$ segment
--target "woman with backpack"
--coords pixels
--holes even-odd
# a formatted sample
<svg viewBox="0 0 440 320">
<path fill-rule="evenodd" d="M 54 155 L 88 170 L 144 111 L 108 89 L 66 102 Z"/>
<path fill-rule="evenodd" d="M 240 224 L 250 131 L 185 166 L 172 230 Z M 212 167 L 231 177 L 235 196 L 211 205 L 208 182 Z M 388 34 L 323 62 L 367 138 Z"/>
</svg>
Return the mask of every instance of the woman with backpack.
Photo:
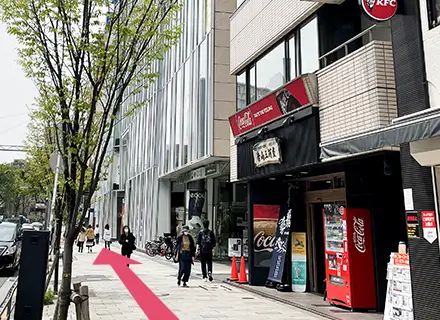
<svg viewBox="0 0 440 320">
<path fill-rule="evenodd" d="M 214 251 L 216 244 L 216 239 L 213 231 L 209 229 L 209 221 L 205 220 L 203 223 L 203 230 L 200 231 L 197 236 L 197 254 L 200 258 L 203 278 L 206 282 L 209 278 L 209 281 L 213 281 L 212 272 L 212 262 Z"/>
</svg>

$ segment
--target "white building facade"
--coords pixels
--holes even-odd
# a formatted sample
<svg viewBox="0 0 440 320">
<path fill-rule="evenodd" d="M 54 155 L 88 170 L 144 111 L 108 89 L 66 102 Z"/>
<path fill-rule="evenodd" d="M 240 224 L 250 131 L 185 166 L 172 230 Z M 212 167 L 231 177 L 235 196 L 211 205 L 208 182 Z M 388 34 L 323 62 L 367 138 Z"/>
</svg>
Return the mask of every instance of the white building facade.
<svg viewBox="0 0 440 320">
<path fill-rule="evenodd" d="M 113 160 L 108 169 L 107 179 L 101 182 L 94 198 L 95 213 L 102 228 L 108 222 L 112 229 L 112 237 L 117 237 L 123 225 L 128 224 L 136 237 L 138 247 L 143 248 L 145 242 L 165 233 L 173 233 L 195 215 L 200 226 L 202 217 L 213 219 L 214 190 L 223 180 L 227 183 L 229 172 L 229 130 L 228 117 L 235 109 L 235 78 L 229 74 L 229 17 L 235 8 L 235 0 L 185 0 L 179 18 L 184 30 L 177 44 L 166 53 L 163 60 L 156 61 L 154 71 L 160 74 L 159 78 L 147 89 L 126 101 L 118 115 L 119 122 L 115 125 L 112 150 Z M 148 100 L 148 106 L 128 115 L 132 102 Z M 195 205 L 190 200 L 191 196 L 205 199 Z"/>
</svg>

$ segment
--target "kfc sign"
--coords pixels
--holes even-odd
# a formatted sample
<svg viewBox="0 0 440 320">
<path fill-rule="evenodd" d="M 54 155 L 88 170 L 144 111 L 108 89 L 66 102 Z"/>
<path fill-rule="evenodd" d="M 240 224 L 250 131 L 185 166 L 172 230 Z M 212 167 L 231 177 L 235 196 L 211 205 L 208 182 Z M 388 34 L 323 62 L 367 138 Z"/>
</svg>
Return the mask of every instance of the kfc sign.
<svg viewBox="0 0 440 320">
<path fill-rule="evenodd" d="M 395 15 L 397 10 L 398 4 L 397 5 L 398 0 L 361 0 L 361 5 L 365 13 L 371 18 L 378 21 L 385 21 L 391 18 Z"/>
</svg>

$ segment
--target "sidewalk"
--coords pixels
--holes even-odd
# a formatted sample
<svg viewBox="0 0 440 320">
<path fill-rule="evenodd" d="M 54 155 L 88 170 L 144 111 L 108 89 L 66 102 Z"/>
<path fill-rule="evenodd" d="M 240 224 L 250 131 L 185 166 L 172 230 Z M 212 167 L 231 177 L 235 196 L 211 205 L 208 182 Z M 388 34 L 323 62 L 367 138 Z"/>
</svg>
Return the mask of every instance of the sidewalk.
<svg viewBox="0 0 440 320">
<path fill-rule="evenodd" d="M 321 320 L 325 319 L 297 308 L 256 295 L 223 283 L 229 271 L 227 266 L 216 263 L 213 268 L 216 278 L 213 283 L 206 283 L 200 279 L 200 264 L 195 264 L 189 284 L 190 288 L 185 289 L 176 285 L 177 265 L 160 257 L 151 258 L 142 253 L 134 253 L 132 258 L 143 264 L 139 265 L 131 265 L 132 269 L 145 283 L 175 314 L 181 320 L 214 319 L 237 319 L 250 318 L 254 320 L 266 320 L 272 317 L 281 320 L 285 319 L 308 320 Z M 80 282 L 89 286 L 91 320 L 134 320 L 147 319 L 113 271 L 110 266 L 96 266 L 92 264 L 102 246 L 94 248 L 95 253 L 74 253 L 74 261 L 72 282 Z M 43 319 L 50 320 L 53 313 L 54 305 L 45 308 Z M 75 319 L 73 312 L 75 308 L 71 307 L 71 319 Z M 113 250 L 120 250 L 115 245 Z"/>
</svg>

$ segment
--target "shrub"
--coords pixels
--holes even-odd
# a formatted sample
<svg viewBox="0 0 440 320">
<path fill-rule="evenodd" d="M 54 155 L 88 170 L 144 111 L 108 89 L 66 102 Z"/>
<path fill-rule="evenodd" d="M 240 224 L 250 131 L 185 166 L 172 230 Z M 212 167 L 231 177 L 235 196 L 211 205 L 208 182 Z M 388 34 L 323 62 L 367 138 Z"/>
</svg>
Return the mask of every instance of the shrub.
<svg viewBox="0 0 440 320">
<path fill-rule="evenodd" d="M 44 305 L 49 305 L 53 304 L 55 299 L 56 299 L 56 295 L 55 294 L 52 290 L 48 289 L 45 293 L 44 298 Z"/>
</svg>

